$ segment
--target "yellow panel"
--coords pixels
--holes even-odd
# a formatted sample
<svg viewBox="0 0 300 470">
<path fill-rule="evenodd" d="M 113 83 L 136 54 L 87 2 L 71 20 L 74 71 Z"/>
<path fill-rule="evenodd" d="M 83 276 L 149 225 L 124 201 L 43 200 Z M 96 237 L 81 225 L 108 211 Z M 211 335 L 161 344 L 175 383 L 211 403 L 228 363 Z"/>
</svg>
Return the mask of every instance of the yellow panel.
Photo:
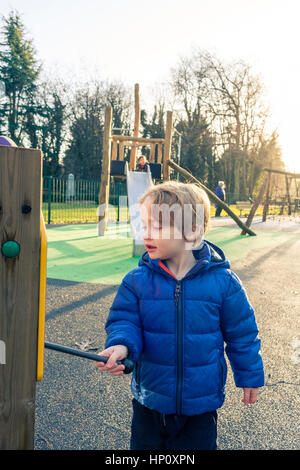
<svg viewBox="0 0 300 470">
<path fill-rule="evenodd" d="M 39 298 L 39 314 L 38 337 L 38 343 L 37 366 L 37 381 L 41 381 L 43 377 L 44 346 L 45 319 L 45 309 L 46 289 L 46 285 L 47 253 L 47 236 L 45 224 L 42 212 L 41 211 L 40 222 L 40 236 L 41 240 L 40 261 L 40 275 Z"/>
</svg>

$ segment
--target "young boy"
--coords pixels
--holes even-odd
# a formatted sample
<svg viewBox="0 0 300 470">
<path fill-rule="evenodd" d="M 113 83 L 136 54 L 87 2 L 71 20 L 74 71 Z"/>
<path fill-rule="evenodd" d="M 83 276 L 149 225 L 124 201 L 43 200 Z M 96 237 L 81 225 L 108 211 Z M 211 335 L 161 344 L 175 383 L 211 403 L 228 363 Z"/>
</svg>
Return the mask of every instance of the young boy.
<svg viewBox="0 0 300 470">
<path fill-rule="evenodd" d="M 217 410 L 224 403 L 227 367 L 224 355 L 224 347 L 232 368 L 236 386 L 244 389 L 242 402 L 246 405 L 256 402 L 259 387 L 264 386 L 264 373 L 257 327 L 253 308 L 239 278 L 230 268 L 229 262 L 221 248 L 202 237 L 209 229 L 210 203 L 206 193 L 196 185 L 171 181 L 150 187 L 139 201 L 143 226 L 146 251 L 139 260 L 138 266 L 124 277 L 111 307 L 106 326 L 107 334 L 106 349 L 99 354 L 110 357 L 107 363 L 96 362 L 97 367 L 116 376 L 123 374 L 124 365 L 117 365 L 116 361 L 128 357 L 136 362 L 131 384 L 133 411 L 130 446 L 132 450 L 153 449 L 186 450 L 217 449 Z M 162 220 L 160 208 L 180 208 L 169 212 L 169 220 Z M 202 223 L 198 223 L 198 207 L 202 208 Z"/>
</svg>

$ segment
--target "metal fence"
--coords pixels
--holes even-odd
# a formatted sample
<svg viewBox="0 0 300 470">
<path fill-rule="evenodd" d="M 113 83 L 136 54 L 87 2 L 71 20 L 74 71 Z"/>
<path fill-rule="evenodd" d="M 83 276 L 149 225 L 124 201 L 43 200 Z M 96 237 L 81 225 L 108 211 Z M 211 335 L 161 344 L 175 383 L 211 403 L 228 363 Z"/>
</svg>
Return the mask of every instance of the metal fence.
<svg viewBox="0 0 300 470">
<path fill-rule="evenodd" d="M 100 181 L 76 179 L 68 177 L 62 178 L 47 176 L 43 176 L 43 202 L 42 207 L 44 218 L 46 224 L 96 223 L 98 222 L 97 209 L 99 205 L 99 197 Z M 122 201 L 122 206 L 119 205 L 120 200 L 120 196 L 127 196 L 127 188 L 126 179 L 114 178 L 110 180 L 110 188 L 108 218 L 109 221 L 129 221 L 128 204 L 124 208 L 124 201 Z M 282 201 L 270 201 L 270 205 L 269 214 L 274 213 L 282 214 L 288 212 L 287 200 L 283 206 L 285 196 Z M 239 199 L 238 195 L 234 193 L 226 192 L 226 203 L 239 215 L 239 210 L 234 206 Z M 293 213 L 298 212 L 300 208 L 299 198 L 293 198 L 292 205 L 292 209 Z M 212 216 L 214 213 L 214 204 L 212 204 L 211 211 Z M 261 211 L 262 207 L 257 212 L 258 215 Z"/>
<path fill-rule="evenodd" d="M 45 221 L 48 224 L 83 223 L 97 223 L 98 219 L 96 210 L 99 204 L 99 197 L 100 181 L 95 181 L 70 178 L 61 178 L 49 176 L 43 176 L 43 198 L 42 209 Z M 109 208 L 108 215 L 108 220 L 113 221 L 128 221 L 128 212 L 127 207 L 119 208 L 119 196 L 127 196 L 127 191 L 126 180 L 111 181 L 109 203 L 114 208 Z"/>
</svg>

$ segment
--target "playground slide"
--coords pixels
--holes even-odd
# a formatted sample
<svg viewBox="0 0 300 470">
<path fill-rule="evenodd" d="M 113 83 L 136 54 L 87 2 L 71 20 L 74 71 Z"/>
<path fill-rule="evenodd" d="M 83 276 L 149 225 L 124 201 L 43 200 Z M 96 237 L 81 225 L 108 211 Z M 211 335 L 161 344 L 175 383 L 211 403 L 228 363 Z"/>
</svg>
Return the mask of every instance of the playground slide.
<svg viewBox="0 0 300 470">
<path fill-rule="evenodd" d="M 139 206 L 138 202 L 140 197 L 146 192 L 148 188 L 154 184 L 152 180 L 151 170 L 148 165 L 148 171 L 146 172 L 129 171 L 128 167 L 128 163 L 126 163 L 127 185 L 128 202 L 130 223 L 131 225 L 131 234 L 134 240 L 136 245 L 144 245 L 143 236 Z"/>
</svg>

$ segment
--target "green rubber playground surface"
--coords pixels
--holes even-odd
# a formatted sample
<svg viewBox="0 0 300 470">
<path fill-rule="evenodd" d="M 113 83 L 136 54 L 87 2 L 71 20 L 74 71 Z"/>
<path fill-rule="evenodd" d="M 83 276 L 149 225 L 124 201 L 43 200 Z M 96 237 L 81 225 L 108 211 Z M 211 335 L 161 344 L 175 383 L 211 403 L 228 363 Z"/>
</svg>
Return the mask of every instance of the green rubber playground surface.
<svg viewBox="0 0 300 470">
<path fill-rule="evenodd" d="M 97 237 L 97 224 L 80 224 L 49 228 L 47 232 L 48 247 L 47 254 L 47 278 L 108 285 L 119 285 L 127 272 L 137 267 L 140 256 L 132 257 L 133 242 L 129 224 L 110 224 L 104 237 Z M 299 238 L 299 234 L 287 232 L 266 230 L 255 228 L 256 236 L 240 236 L 241 229 L 237 227 L 214 227 L 205 235 L 206 239 L 221 247 L 230 261 L 246 258 L 251 250 L 260 249 L 265 247 L 269 250 L 285 243 L 295 238 Z"/>
</svg>

